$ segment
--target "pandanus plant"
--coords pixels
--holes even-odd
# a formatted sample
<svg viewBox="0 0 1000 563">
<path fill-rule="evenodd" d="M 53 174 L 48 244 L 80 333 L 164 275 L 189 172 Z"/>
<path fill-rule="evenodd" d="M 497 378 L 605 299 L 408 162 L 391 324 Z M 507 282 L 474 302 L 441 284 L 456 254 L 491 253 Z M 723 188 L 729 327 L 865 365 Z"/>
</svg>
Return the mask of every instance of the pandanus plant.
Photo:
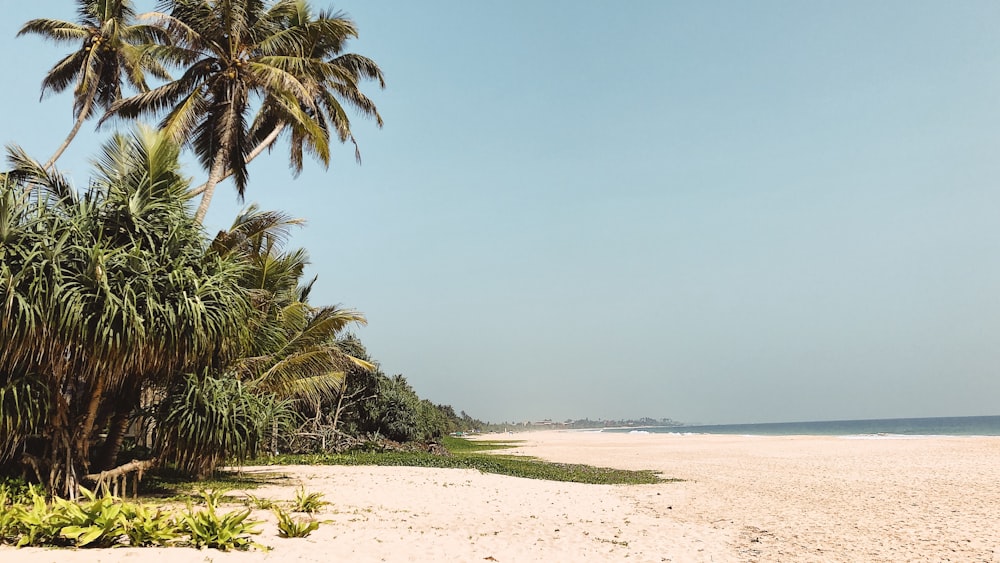
<svg viewBox="0 0 1000 563">
<path fill-rule="evenodd" d="M 244 271 L 241 263 L 207 251 L 205 238 L 184 204 L 189 182 L 179 173 L 178 146 L 163 133 L 141 128 L 131 135 L 117 134 L 104 147 L 96 162 L 90 187 L 81 194 L 69 188 L 69 180 L 27 157 L 21 149 L 9 148 L 11 168 L 0 198 L 0 337 L 0 389 L 10 389 L 27 381 L 38 397 L 18 421 L 3 423 L 18 432 L 7 436 L 0 463 L 8 462 L 15 451 L 55 490 L 73 494 L 81 476 L 92 470 L 97 446 L 115 449 L 121 442 L 113 437 L 139 403 L 140 390 L 149 386 L 167 387 L 179 375 L 227 362 L 248 338 L 249 298 L 238 282 Z"/>
</svg>

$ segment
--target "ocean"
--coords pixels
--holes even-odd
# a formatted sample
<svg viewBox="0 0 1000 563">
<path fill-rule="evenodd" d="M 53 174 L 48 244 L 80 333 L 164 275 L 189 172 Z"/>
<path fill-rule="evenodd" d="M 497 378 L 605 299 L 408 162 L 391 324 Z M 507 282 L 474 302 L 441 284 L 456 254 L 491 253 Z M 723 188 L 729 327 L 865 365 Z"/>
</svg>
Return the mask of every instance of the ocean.
<svg viewBox="0 0 1000 563">
<path fill-rule="evenodd" d="M 690 425 L 670 427 L 656 427 L 613 429 L 605 429 L 606 432 L 690 433 L 701 434 L 762 435 L 772 436 L 793 435 L 836 436 L 1000 436 L 1000 416 L 975 416 L 971 417 L 950 417 L 856 420 L 716 425 Z"/>
</svg>

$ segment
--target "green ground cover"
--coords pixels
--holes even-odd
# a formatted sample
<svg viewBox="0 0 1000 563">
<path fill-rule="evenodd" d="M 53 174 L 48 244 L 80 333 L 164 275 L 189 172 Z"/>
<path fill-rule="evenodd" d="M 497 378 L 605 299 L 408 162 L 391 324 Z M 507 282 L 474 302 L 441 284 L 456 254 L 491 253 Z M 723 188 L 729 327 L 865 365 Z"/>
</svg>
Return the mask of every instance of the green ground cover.
<svg viewBox="0 0 1000 563">
<path fill-rule="evenodd" d="M 526 478 L 593 484 L 652 484 L 676 481 L 662 477 L 658 472 L 650 470 L 626 470 L 585 465 L 549 462 L 526 456 L 503 455 L 489 452 L 517 447 L 518 441 L 475 441 L 447 436 L 441 443 L 453 455 L 445 456 L 422 452 L 376 451 L 353 451 L 342 453 L 325 453 L 269 456 L 252 460 L 249 464 L 262 465 L 368 465 L 476 469 L 482 472 Z"/>
</svg>

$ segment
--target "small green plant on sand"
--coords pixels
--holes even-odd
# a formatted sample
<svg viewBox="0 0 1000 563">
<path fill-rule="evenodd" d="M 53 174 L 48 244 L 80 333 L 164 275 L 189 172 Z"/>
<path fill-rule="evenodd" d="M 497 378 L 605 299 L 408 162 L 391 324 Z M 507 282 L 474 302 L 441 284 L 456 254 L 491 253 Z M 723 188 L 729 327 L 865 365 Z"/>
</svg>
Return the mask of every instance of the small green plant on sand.
<svg viewBox="0 0 1000 563">
<path fill-rule="evenodd" d="M 195 547 L 204 547 L 215 548 L 223 551 L 236 550 L 248 550 L 252 548 L 266 549 L 267 548 L 252 541 L 249 536 L 260 533 L 259 527 L 260 521 L 248 520 L 252 510 L 237 511 L 221 514 L 217 513 L 217 503 L 209 492 L 203 492 L 202 496 L 206 503 L 206 508 L 195 511 L 190 505 L 180 518 L 181 529 L 190 536 L 190 543 Z"/>
<path fill-rule="evenodd" d="M 293 512 L 316 513 L 324 506 L 331 503 L 322 500 L 324 494 L 318 493 L 306 493 L 303 485 L 296 492 L 296 498 L 293 505 Z"/>
<path fill-rule="evenodd" d="M 246 499 L 244 500 L 244 504 L 249 507 L 260 510 L 268 510 L 274 508 L 274 504 L 272 500 L 265 498 L 257 497 L 249 493 L 246 493 Z"/>
<path fill-rule="evenodd" d="M 0 503 L 0 508 L 8 504 L 13 505 L 22 504 L 29 504 L 33 502 L 34 495 L 46 496 L 46 490 L 42 485 L 38 484 L 28 483 L 25 480 L 18 478 L 5 477 L 0 479 L 0 496 L 6 497 L 5 503 Z"/>
<path fill-rule="evenodd" d="M 49 545 L 58 544 L 59 535 L 66 523 L 61 510 L 49 506 L 44 496 L 35 491 L 31 491 L 31 503 L 25 506 L 16 506 L 10 511 L 15 513 L 16 522 L 14 525 L 19 535 L 16 547 Z"/>
<path fill-rule="evenodd" d="M 182 539 L 183 533 L 179 525 L 173 515 L 160 509 L 153 510 L 141 504 L 125 503 L 122 507 L 122 513 L 124 517 L 125 534 L 129 541 L 129 545 L 133 547 L 150 546 L 167 546 Z"/>
<path fill-rule="evenodd" d="M 122 510 L 123 506 L 119 499 L 106 492 L 100 497 L 84 487 L 80 487 L 81 503 L 58 498 L 54 499 L 50 510 L 59 515 L 54 518 L 63 525 L 58 535 L 73 541 L 77 547 L 109 547 L 118 542 L 119 538 L 125 534 L 125 518 Z"/>
<path fill-rule="evenodd" d="M 283 538 L 302 538 L 308 536 L 319 527 L 320 523 L 314 520 L 310 520 L 294 519 L 279 507 L 275 507 L 274 511 L 278 519 L 279 536 Z"/>
</svg>

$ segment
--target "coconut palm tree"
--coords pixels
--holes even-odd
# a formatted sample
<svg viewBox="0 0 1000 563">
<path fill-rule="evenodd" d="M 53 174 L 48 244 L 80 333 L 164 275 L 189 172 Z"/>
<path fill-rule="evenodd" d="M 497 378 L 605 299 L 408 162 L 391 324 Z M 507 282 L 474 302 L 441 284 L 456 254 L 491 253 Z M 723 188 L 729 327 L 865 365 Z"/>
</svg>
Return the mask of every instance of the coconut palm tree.
<svg viewBox="0 0 1000 563">
<path fill-rule="evenodd" d="M 315 15 L 306 0 L 296 0 L 285 24 L 290 29 L 300 30 L 304 35 L 303 49 L 311 58 L 327 63 L 300 75 L 299 79 L 313 94 L 313 106 L 301 108 L 314 117 L 324 132 L 327 144 L 322 146 L 314 144 L 308 132 L 295 128 L 295 120 L 286 116 L 282 105 L 269 99 L 265 101 L 251 130 L 258 147 L 270 145 L 287 124 L 292 127 L 290 143 L 290 162 L 295 173 L 301 172 L 304 151 L 311 153 L 326 167 L 329 163 L 329 151 L 325 150 L 332 131 L 341 143 L 350 141 L 354 145 L 356 158 L 360 163 L 360 153 L 351 129 L 350 119 L 345 104 L 365 117 L 373 117 L 380 128 L 384 122 L 373 101 L 362 92 L 359 84 L 364 80 L 374 80 L 384 89 L 385 83 L 382 71 L 374 61 L 361 55 L 343 52 L 349 39 L 357 37 L 357 29 L 353 22 L 341 13 L 324 10 Z"/>
<path fill-rule="evenodd" d="M 117 135 L 105 145 L 96 163 L 90 188 L 78 196 L 64 177 L 27 157 L 20 149 L 11 148 L 8 159 L 13 166 L 0 201 L 14 203 L 0 208 L 0 332 L 0 388 L 9 389 L 24 381 L 37 392 L 38 416 L 24 416 L 14 450 L 24 445 L 28 432 L 42 437 L 21 456 L 53 489 L 72 494 L 81 475 L 92 469 L 94 447 L 101 444 L 100 434 L 116 419 L 138 406 L 138 389 L 148 385 L 167 386 L 177 375 L 227 363 L 246 338 L 249 301 L 237 282 L 244 266 L 206 250 L 206 240 L 185 206 L 188 181 L 180 174 L 177 145 L 161 133 L 143 129 L 130 136 Z M 30 198 L 23 195 L 26 184 L 33 187 Z"/>
<path fill-rule="evenodd" d="M 170 77 L 146 47 L 156 39 L 165 40 L 162 30 L 153 26 L 135 23 L 136 15 L 131 0 L 77 0 L 79 19 L 75 22 L 43 18 L 30 20 L 22 26 L 17 35 L 35 34 L 56 42 L 78 44 L 80 48 L 66 56 L 54 65 L 42 82 L 42 96 L 50 91 L 59 93 L 73 85 L 75 123 L 68 136 L 42 168 L 48 169 L 54 164 L 70 144 L 85 120 L 92 116 L 94 107 L 107 111 L 122 95 L 123 84 L 127 84 L 140 91 L 148 90 L 146 74 L 165 80 Z"/>
<path fill-rule="evenodd" d="M 179 0 L 172 2 L 171 14 L 160 14 L 158 23 L 172 35 L 173 45 L 169 52 L 176 62 L 185 65 L 186 71 L 178 78 L 153 90 L 116 102 L 110 112 L 125 118 L 134 118 L 144 113 L 169 110 L 160 125 L 177 142 L 188 141 L 209 175 L 195 218 L 199 222 L 203 220 L 216 185 L 231 169 L 238 192 L 242 197 L 247 181 L 246 157 L 253 148 L 248 132 L 254 96 L 268 97 L 288 108 L 288 115 L 322 144 L 322 133 L 318 126 L 300 107 L 312 104 L 309 93 L 296 74 L 316 63 L 303 55 L 301 34 L 291 33 L 282 25 L 292 4 L 289 0 L 280 0 L 270 5 L 261 0 Z"/>
<path fill-rule="evenodd" d="M 188 141 L 208 174 L 208 181 L 193 193 L 203 195 L 195 219 L 202 222 L 218 183 L 232 174 L 239 196 L 243 196 L 247 181 L 247 163 L 272 144 L 286 126 L 293 131 L 293 168 L 300 168 L 302 147 L 317 155 L 325 165 L 329 159 L 330 127 L 336 129 L 339 140 L 351 140 L 348 121 L 339 98 L 382 123 L 371 101 L 361 93 L 358 84 L 361 79 L 372 78 L 382 81 L 381 73 L 372 60 L 352 54 L 338 54 L 349 38 L 358 36 L 354 23 L 345 17 L 324 13 L 313 19 L 306 3 L 300 0 L 279 0 L 270 4 L 261 0 L 174 0 L 169 14 L 157 14 L 157 23 L 171 35 L 171 44 L 158 52 L 186 70 L 179 78 L 152 90 L 115 103 L 108 114 L 126 118 L 167 111 L 160 125 L 179 141 Z M 259 107 L 253 100 L 263 100 Z"/>
</svg>

